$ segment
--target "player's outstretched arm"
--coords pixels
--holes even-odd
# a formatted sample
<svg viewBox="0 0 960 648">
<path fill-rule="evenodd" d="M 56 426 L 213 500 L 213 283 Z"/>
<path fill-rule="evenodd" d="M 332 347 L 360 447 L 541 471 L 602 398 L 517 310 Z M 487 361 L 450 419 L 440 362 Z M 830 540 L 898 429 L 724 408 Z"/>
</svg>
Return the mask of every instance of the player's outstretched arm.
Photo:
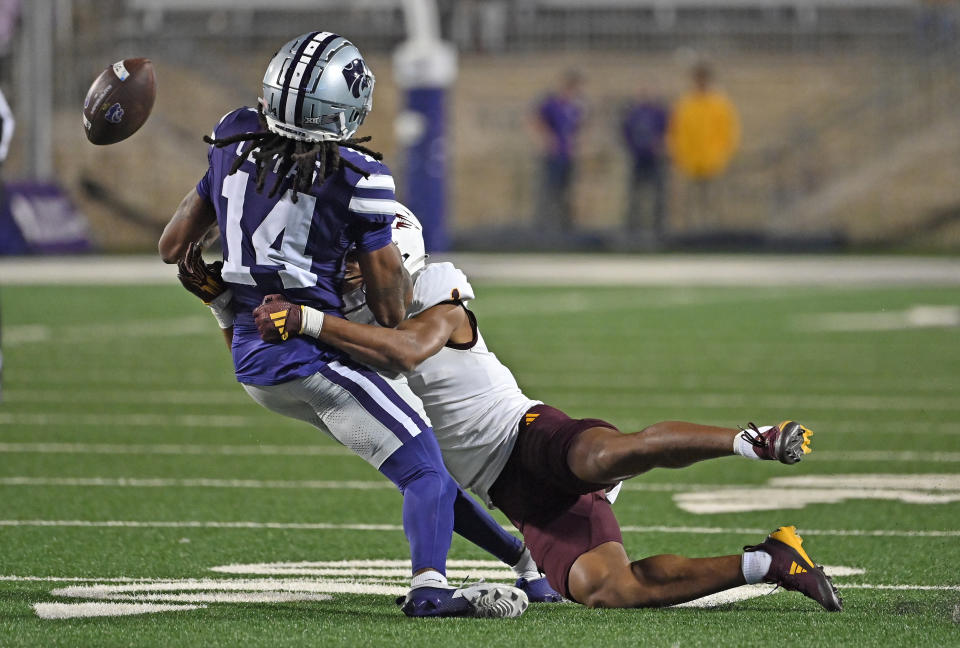
<svg viewBox="0 0 960 648">
<path fill-rule="evenodd" d="M 413 318 L 404 321 L 395 329 L 355 323 L 338 317 L 324 315 L 314 309 L 290 303 L 281 295 L 268 295 L 253 314 L 262 338 L 268 342 L 279 343 L 294 335 L 309 335 L 346 352 L 362 363 L 381 369 L 397 372 L 410 371 L 449 342 L 472 338 L 472 329 L 466 310 L 459 304 L 446 303 L 436 305 Z"/>
<path fill-rule="evenodd" d="M 410 319 L 404 320 L 395 330 L 351 322 L 344 319 L 332 317 L 324 321 L 318 340 L 341 349 L 362 363 L 382 369 L 398 372 L 408 372 L 439 351 L 451 338 L 458 329 L 469 323 L 465 309 L 457 304 L 439 304 Z"/>
<path fill-rule="evenodd" d="M 194 187 L 185 195 L 174 214 L 162 233 L 158 245 L 160 256 L 165 263 L 174 264 L 184 257 L 191 242 L 200 240 L 216 221 L 216 216 L 213 204 L 199 195 Z"/>
<path fill-rule="evenodd" d="M 356 254 L 364 281 L 367 304 L 379 324 L 388 327 L 395 327 L 403 320 L 412 296 L 412 283 L 402 264 L 401 256 L 397 247 L 391 244 L 372 252 L 363 252 Z"/>
</svg>

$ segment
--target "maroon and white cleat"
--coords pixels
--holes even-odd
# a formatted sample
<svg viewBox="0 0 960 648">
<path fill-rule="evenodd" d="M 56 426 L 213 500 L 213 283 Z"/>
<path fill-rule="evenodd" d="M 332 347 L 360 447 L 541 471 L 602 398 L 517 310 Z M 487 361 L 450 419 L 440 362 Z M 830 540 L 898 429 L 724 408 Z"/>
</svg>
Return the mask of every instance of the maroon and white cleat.
<svg viewBox="0 0 960 648">
<path fill-rule="evenodd" d="M 810 440 L 813 432 L 799 423 L 788 420 L 761 432 L 754 423 L 750 422 L 746 428 L 741 428 L 741 437 L 752 445 L 756 453 L 761 459 L 770 460 L 777 460 L 786 464 L 794 464 L 800 461 L 804 455 L 811 453 Z"/>
</svg>

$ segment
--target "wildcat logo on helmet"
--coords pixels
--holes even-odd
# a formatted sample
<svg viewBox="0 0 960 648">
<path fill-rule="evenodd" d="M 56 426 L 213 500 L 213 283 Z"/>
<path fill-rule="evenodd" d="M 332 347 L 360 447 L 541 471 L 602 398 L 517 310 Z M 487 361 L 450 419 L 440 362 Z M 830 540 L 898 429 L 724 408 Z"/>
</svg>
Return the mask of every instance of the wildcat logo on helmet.
<svg viewBox="0 0 960 648">
<path fill-rule="evenodd" d="M 120 103 L 115 103 L 107 109 L 104 116 L 107 121 L 114 124 L 120 124 L 124 115 L 124 111 Z"/>
<path fill-rule="evenodd" d="M 352 94 L 355 98 L 359 98 L 364 91 L 370 86 L 370 76 L 363 60 L 356 58 L 344 67 L 342 72 L 345 80 Z"/>
</svg>

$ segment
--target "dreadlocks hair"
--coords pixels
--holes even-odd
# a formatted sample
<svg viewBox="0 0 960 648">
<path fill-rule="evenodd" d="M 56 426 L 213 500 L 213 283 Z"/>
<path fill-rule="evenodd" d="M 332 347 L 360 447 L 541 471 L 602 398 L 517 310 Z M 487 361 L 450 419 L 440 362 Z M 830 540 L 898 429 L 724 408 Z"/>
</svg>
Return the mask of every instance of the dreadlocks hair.
<svg viewBox="0 0 960 648">
<path fill-rule="evenodd" d="M 256 190 L 262 193 L 269 168 L 273 165 L 277 178 L 267 197 L 275 196 L 291 168 L 296 167 L 291 196 L 292 202 L 297 202 L 297 193 L 309 193 L 317 179 L 321 182 L 342 168 L 348 168 L 367 178 L 370 174 L 340 156 L 339 147 L 344 146 L 365 154 L 379 161 L 383 159 L 382 154 L 361 145 L 372 138 L 368 136 L 336 141 L 332 140 L 317 142 L 299 141 L 268 131 L 262 110 L 258 113 L 262 131 L 242 133 L 218 139 L 205 135 L 203 139 L 205 143 L 221 148 L 241 141 L 246 142 L 241 148 L 228 174 L 234 174 L 251 153 L 256 164 L 257 176 Z M 276 158 L 275 165 L 269 164 Z"/>
</svg>

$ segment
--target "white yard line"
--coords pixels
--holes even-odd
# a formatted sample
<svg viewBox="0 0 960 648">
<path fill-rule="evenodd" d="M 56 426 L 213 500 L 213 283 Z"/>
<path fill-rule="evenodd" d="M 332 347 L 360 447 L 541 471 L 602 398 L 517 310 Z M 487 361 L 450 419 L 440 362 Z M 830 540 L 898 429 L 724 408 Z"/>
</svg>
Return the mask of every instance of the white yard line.
<svg viewBox="0 0 960 648">
<path fill-rule="evenodd" d="M 141 444 L 44 442 L 32 443 L 0 442 L 0 454 L 82 454 L 105 455 L 226 455 L 249 456 L 352 456 L 353 452 L 344 447 L 329 445 L 265 445 Z M 882 451 L 824 451 L 816 450 L 810 459 L 816 461 L 838 461 L 846 463 L 903 462 L 960 463 L 960 452 Z M 638 485 L 631 481 L 626 487 L 630 490 L 670 490 L 674 485 Z M 676 489 L 689 488 L 690 484 L 676 483 Z M 723 487 L 723 485 L 701 484 L 705 488 Z"/>
<path fill-rule="evenodd" d="M 127 616 L 163 612 L 180 612 L 207 608 L 207 605 L 132 603 L 92 602 L 66 604 L 60 603 L 34 603 L 34 611 L 39 618 L 49 620 L 83 618 Z"/>
<path fill-rule="evenodd" d="M 816 460 L 829 461 L 838 461 L 855 463 L 864 462 L 908 462 L 955 463 L 960 462 L 960 452 L 932 452 L 910 451 L 819 451 L 815 453 Z"/>
<path fill-rule="evenodd" d="M 864 584 L 852 584 L 844 583 L 839 586 L 843 589 L 863 589 L 886 590 L 911 591 L 960 591 L 960 585 L 911 585 L 907 584 L 903 585 Z"/>
<path fill-rule="evenodd" d="M 824 255 L 673 255 L 491 254 L 457 253 L 431 256 L 431 261 L 451 260 L 474 280 L 521 284 L 586 285 L 735 285 L 756 286 L 781 285 L 910 285 L 923 284 L 960 285 L 960 263 L 956 259 L 938 257 Z M 162 263 L 153 255 L 138 256 L 31 257 L 0 259 L 0 284 L 19 285 L 67 284 L 176 284 L 176 269 Z"/>
<path fill-rule="evenodd" d="M 298 530 L 315 531 L 330 530 L 375 531 L 403 531 L 402 525 L 390 524 L 349 524 L 270 522 L 239 521 L 235 522 L 200 521 L 128 521 L 106 520 L 101 521 L 91 520 L 0 520 L 0 527 L 68 527 L 91 528 L 193 528 L 216 529 L 243 529 Z"/>
<path fill-rule="evenodd" d="M 55 527 L 104 528 L 174 528 L 303 530 L 310 531 L 343 530 L 368 531 L 403 531 L 402 526 L 393 524 L 346 524 L 236 521 L 232 522 L 208 521 L 141 521 L 99 520 L 8 520 L 0 520 L 0 527 Z M 899 530 L 885 529 L 869 530 L 847 529 L 804 529 L 799 531 L 806 536 L 901 537 L 936 537 L 960 537 L 960 530 Z M 739 528 L 695 526 L 628 526 L 621 527 L 622 531 L 630 533 L 671 533 L 698 535 L 768 535 L 771 528 Z M 508 530 L 513 528 L 505 526 Z"/>
<path fill-rule="evenodd" d="M 819 313 L 807 315 L 799 319 L 795 326 L 798 330 L 846 332 L 890 331 L 929 328 L 952 328 L 960 326 L 960 309 L 956 306 L 926 305 L 916 305 L 901 311 L 853 312 Z"/>
<path fill-rule="evenodd" d="M 816 394 L 806 393 L 762 394 L 676 391 L 663 392 L 640 390 L 630 393 L 581 393 L 575 388 L 564 389 L 565 397 L 553 399 L 570 407 L 574 405 L 597 409 L 605 407 L 628 407 L 640 411 L 651 408 L 675 408 L 680 411 L 691 408 L 730 409 L 773 409 L 777 410 L 798 409 L 852 411 L 960 411 L 960 400 L 953 395 L 934 396 L 922 395 L 913 396 Z"/>
<path fill-rule="evenodd" d="M 771 478 L 762 487 L 746 486 L 721 490 L 681 492 L 673 495 L 673 501 L 682 510 L 696 514 L 739 513 L 751 511 L 778 511 L 803 508 L 812 504 L 836 504 L 851 500 L 876 500 L 900 502 L 912 505 L 933 505 L 960 502 L 960 473 L 878 474 L 841 474 L 796 475 Z M 759 489 L 763 494 L 762 498 L 755 497 Z"/>
<path fill-rule="evenodd" d="M 952 394 L 913 394 L 851 395 L 792 393 L 770 393 L 750 394 L 692 390 L 656 391 L 652 381 L 649 387 L 640 386 L 632 393 L 622 394 L 623 383 L 605 385 L 616 392 L 602 396 L 601 402 L 614 406 L 639 403 L 638 407 L 664 406 L 691 407 L 815 408 L 862 410 L 960 410 L 960 405 Z M 234 390 L 115 390 L 111 389 L 85 390 L 42 389 L 38 390 L 4 390 L 4 400 L 8 403 L 84 403 L 147 405 L 253 405 L 248 397 L 239 387 Z M 915 425 L 908 428 L 901 422 L 874 423 L 850 422 L 860 427 L 888 428 L 909 434 L 924 433 L 925 427 Z M 573 383 L 560 384 L 543 381 L 540 387 L 574 392 L 589 382 L 579 380 Z M 940 424 L 951 428 L 960 432 L 960 424 Z M 604 385 L 589 383 L 591 391 Z M 842 424 L 832 424 L 833 429 L 841 429 Z"/>
<path fill-rule="evenodd" d="M 107 322 L 90 324 L 65 326 L 54 329 L 46 325 L 33 324 L 8 326 L 3 331 L 5 347 L 14 347 L 29 344 L 75 344 L 92 341 L 114 340 L 120 338 L 133 338 L 178 337 L 188 335 L 209 334 L 212 325 L 208 317 L 189 316 L 171 319 L 135 320 L 112 323 Z"/>
<path fill-rule="evenodd" d="M 62 403 L 139 404 L 188 405 L 252 405 L 252 401 L 238 384 L 234 390 L 180 390 L 158 389 L 122 390 L 104 388 L 99 390 L 83 389 L 3 389 L 3 400 L 9 404 L 18 403 Z"/>
<path fill-rule="evenodd" d="M 395 486 L 386 479 L 370 480 L 270 480 L 203 478 L 83 477 L 55 477 L 7 476 L 0 478 L 0 486 L 49 486 L 141 488 L 166 488 L 173 487 L 196 488 L 290 489 L 341 490 L 396 490 Z M 743 488 L 742 484 L 735 485 L 698 483 L 659 483 L 643 481 L 625 484 L 624 490 L 645 492 L 712 491 L 729 488 Z"/>
<path fill-rule="evenodd" d="M 882 530 L 830 529 L 822 530 L 805 528 L 800 530 L 802 536 L 837 536 L 872 537 L 960 537 L 960 530 Z M 632 526 L 628 525 L 620 527 L 623 532 L 638 533 L 673 533 L 699 535 L 731 534 L 768 535 L 772 529 L 687 526 Z"/>
<path fill-rule="evenodd" d="M 0 575 L 0 582 L 75 582 L 79 583 L 96 582 L 129 583 L 176 582 L 181 582 L 185 579 L 181 579 L 163 578 L 165 579 L 153 578 L 115 577 L 96 578 L 88 577 L 72 577 L 38 576 Z"/>
<path fill-rule="evenodd" d="M 233 415 L 187 415 L 142 413 L 138 414 L 95 414 L 73 413 L 20 413 L 0 412 L 0 425 L 12 425 L 25 427 L 70 426 L 121 427 L 233 428 L 263 426 L 263 418 Z"/>
<path fill-rule="evenodd" d="M 218 455 L 235 456 L 354 456 L 353 452 L 345 447 L 330 445 L 252 445 L 156 444 L 79 443 L 0 443 L 0 453 L 47 454 L 141 455 Z"/>
<path fill-rule="evenodd" d="M 1 477 L 0 486 L 59 486 L 153 488 L 185 487 L 190 488 L 299 489 L 338 490 L 396 490 L 396 486 L 386 479 L 373 481 L 274 480 L 259 480 L 196 478 L 107 478 L 97 477 L 75 478 L 19 477 Z"/>
</svg>

